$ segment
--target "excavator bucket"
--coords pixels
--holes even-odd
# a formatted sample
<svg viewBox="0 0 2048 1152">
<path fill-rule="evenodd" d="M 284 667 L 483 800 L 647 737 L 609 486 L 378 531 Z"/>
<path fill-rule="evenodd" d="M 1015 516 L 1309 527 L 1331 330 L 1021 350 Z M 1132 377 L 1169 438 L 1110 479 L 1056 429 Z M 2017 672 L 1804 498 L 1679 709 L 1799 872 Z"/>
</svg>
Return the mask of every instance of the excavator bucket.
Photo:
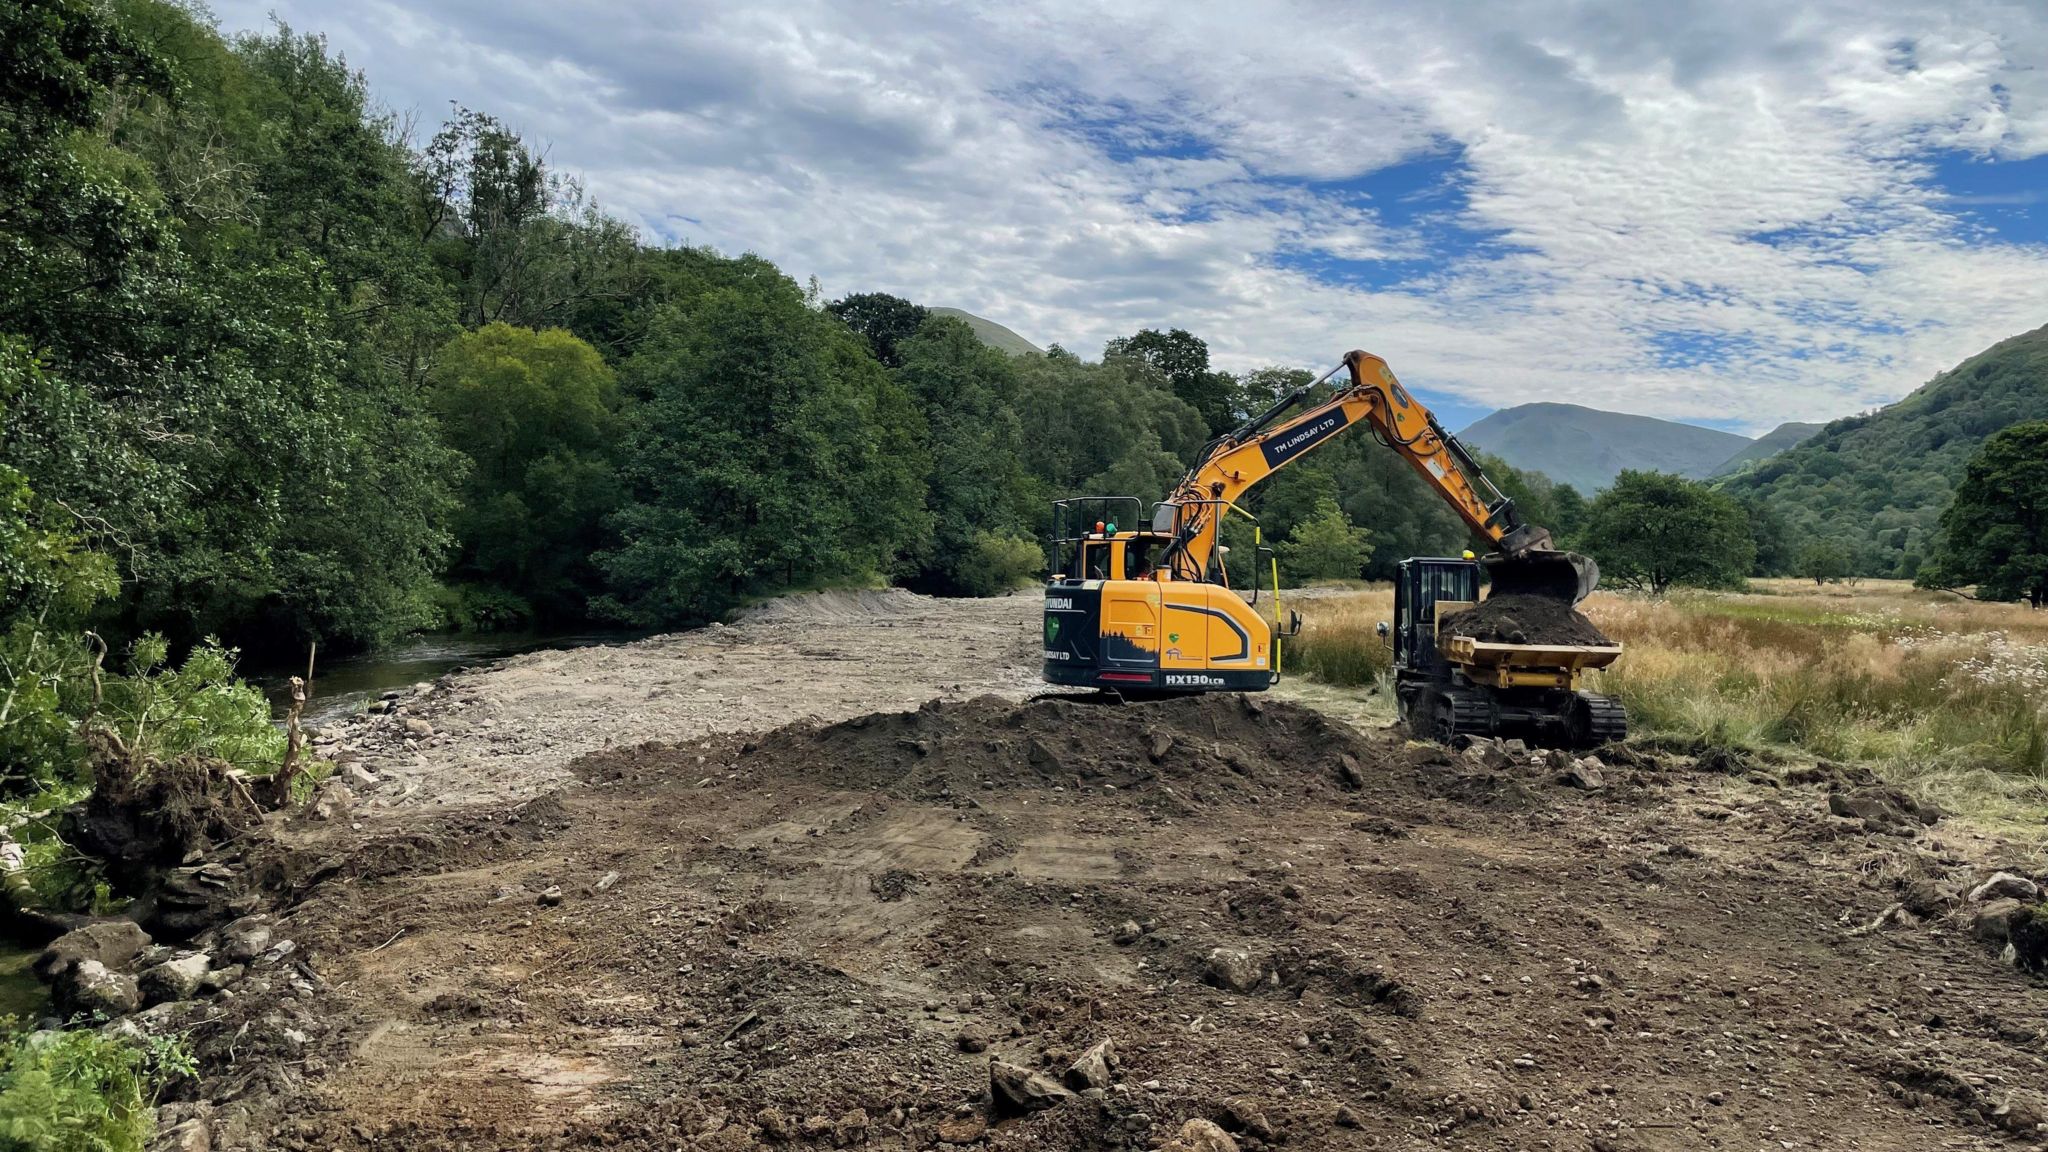
<svg viewBox="0 0 2048 1152">
<path fill-rule="evenodd" d="M 1574 553 L 1550 550 L 1534 550 L 1518 556 L 1489 555 L 1483 562 L 1491 579 L 1492 595 L 1537 595 L 1574 604 L 1583 599 L 1597 586 L 1599 575 L 1598 565 L 1589 557 Z"/>
</svg>

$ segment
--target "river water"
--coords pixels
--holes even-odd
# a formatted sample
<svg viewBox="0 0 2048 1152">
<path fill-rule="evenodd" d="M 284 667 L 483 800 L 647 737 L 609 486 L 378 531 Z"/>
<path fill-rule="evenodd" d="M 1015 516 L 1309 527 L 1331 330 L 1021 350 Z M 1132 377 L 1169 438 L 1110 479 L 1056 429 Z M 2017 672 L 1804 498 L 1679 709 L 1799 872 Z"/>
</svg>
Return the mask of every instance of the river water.
<svg viewBox="0 0 2048 1152">
<path fill-rule="evenodd" d="M 457 667 L 475 666 L 518 654 L 549 649 L 565 649 L 630 641 L 644 634 L 625 631 L 589 630 L 572 632 L 548 631 L 421 634 L 373 652 L 316 661 L 312 689 L 303 721 L 307 727 L 316 727 L 352 715 L 384 692 L 433 679 Z M 265 692 L 280 718 L 288 706 L 289 676 L 305 674 L 303 665 L 244 668 L 241 673 Z"/>
</svg>

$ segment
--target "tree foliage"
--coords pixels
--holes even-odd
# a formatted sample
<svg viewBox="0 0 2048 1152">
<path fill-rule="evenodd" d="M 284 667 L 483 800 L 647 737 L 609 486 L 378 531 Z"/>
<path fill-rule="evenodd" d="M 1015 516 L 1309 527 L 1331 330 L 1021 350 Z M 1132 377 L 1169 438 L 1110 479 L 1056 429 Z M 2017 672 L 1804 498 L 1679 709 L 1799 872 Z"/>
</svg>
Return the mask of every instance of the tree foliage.
<svg viewBox="0 0 2048 1152">
<path fill-rule="evenodd" d="M 1644 588 L 1659 596 L 1672 586 L 1739 587 L 1753 564 L 1754 548 L 1747 517 L 1737 502 L 1705 485 L 1672 474 L 1626 470 L 1592 502 L 1583 546 L 1600 563 L 1605 581 Z"/>
<path fill-rule="evenodd" d="M 544 619 L 579 619 L 600 581 L 588 558 L 611 542 L 604 525 L 620 499 L 615 458 L 621 400 L 615 373 L 589 344 L 560 329 L 537 332 L 496 322 L 458 337 L 437 354 L 430 377 L 431 404 L 448 444 L 467 457 L 469 464 L 454 528 L 461 552 L 452 573 L 457 579 L 488 585 L 515 598 Z"/>
<path fill-rule="evenodd" d="M 1836 421 L 1808 440 L 1718 483 L 1723 490 L 1742 498 L 1754 493 L 1785 518 L 1793 540 L 1840 534 L 1850 547 L 1852 568 L 1860 575 L 1912 578 L 1942 536 L 1941 516 L 1956 496 L 1970 460 L 1990 436 L 2013 424 L 2048 419 L 2048 326 L 2001 342 L 1937 377 L 1902 401 L 1869 414 Z"/>
<path fill-rule="evenodd" d="M 672 306 L 655 318 L 644 342 L 623 371 L 639 402 L 631 420 L 622 469 L 629 493 L 615 521 L 621 543 L 600 557 L 614 590 L 602 601 L 605 612 L 643 625 L 704 618 L 754 593 L 831 581 L 873 579 L 931 529 L 922 498 L 921 422 L 913 400 L 846 327 L 808 308 L 800 288 L 788 280 L 713 291 L 689 310 Z"/>
<path fill-rule="evenodd" d="M 1335 500 L 1326 498 L 1318 501 L 1308 517 L 1295 526 L 1287 541 L 1280 545 L 1277 552 L 1282 568 L 1291 581 L 1304 581 L 1314 579 L 1359 578 L 1373 550 L 1370 531 L 1353 525 Z"/>
<path fill-rule="evenodd" d="M 2048 599 L 2048 420 L 2016 424 L 1988 438 L 1968 465 L 1954 501 L 1942 516 L 1939 548 L 1916 582 L 1928 587 L 1956 587 L 1974 584 L 1981 599 L 2024 600 L 2037 609 Z"/>
</svg>

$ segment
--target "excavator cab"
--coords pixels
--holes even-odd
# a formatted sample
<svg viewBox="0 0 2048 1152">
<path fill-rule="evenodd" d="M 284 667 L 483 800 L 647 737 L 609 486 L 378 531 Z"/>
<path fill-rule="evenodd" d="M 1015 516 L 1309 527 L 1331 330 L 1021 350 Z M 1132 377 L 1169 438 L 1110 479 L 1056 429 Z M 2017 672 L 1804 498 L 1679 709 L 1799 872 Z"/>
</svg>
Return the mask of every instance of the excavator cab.
<svg viewBox="0 0 2048 1152">
<path fill-rule="evenodd" d="M 1043 676 L 1049 683 L 1112 690 L 1128 695 L 1158 695 L 1217 690 L 1263 690 L 1276 679 L 1278 659 L 1274 627 L 1252 606 L 1259 598 L 1255 580 L 1251 603 L 1231 587 L 1217 549 L 1210 550 L 1211 564 L 1192 568 L 1185 559 L 1186 524 L 1176 509 L 1163 505 L 1147 520 L 1142 502 L 1130 497 L 1088 497 L 1054 502 L 1051 579 L 1045 590 Z M 1265 549 L 1255 548 L 1254 560 L 1271 556 Z M 1217 515 L 1226 510 L 1219 504 L 1204 511 Z"/>
</svg>

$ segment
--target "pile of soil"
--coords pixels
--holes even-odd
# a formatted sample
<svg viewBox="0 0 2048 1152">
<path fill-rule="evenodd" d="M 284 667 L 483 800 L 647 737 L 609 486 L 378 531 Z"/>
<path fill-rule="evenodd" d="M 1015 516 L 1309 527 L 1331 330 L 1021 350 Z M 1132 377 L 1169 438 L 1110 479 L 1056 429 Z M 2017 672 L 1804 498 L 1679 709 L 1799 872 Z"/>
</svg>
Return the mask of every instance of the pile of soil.
<svg viewBox="0 0 2048 1152">
<path fill-rule="evenodd" d="M 1306 707 L 1234 694 L 1193 697 L 1124 705 L 1045 697 L 1020 706 L 990 695 L 955 704 L 934 700 L 911 712 L 875 714 L 824 726 L 792 724 L 746 745 L 734 766 L 742 775 L 771 773 L 848 789 L 885 791 L 904 798 L 936 798 L 992 790 L 1105 788 L 1143 792 L 1169 786 L 1176 780 L 1198 781 L 1211 792 L 1282 792 L 1307 799 L 1339 790 L 1341 754 L 1369 767 L 1386 755 L 1386 748 Z"/>
<path fill-rule="evenodd" d="M 1456 616 L 1453 632 L 1481 641 L 1526 644 L 1563 645 L 1607 645 L 1615 643 L 1571 605 L 1560 600 L 1534 594 L 1504 594 L 1492 596 Z"/>
</svg>

